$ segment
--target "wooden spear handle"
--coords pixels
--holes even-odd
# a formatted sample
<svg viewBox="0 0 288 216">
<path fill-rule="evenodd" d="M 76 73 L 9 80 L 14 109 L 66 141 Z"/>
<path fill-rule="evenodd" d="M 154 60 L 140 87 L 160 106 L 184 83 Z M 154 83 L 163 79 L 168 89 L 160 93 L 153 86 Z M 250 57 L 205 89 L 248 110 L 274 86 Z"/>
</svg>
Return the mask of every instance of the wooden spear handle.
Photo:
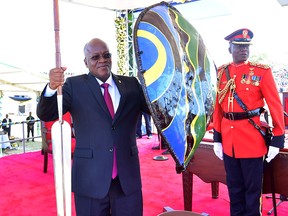
<svg viewBox="0 0 288 216">
<path fill-rule="evenodd" d="M 59 31 L 60 33 L 59 15 L 59 11 L 58 0 L 54 0 L 54 23 L 55 41 L 55 54 L 56 66 L 57 68 L 61 68 L 61 61 L 60 44 L 60 36 Z M 58 95 L 62 95 L 62 88 L 60 85 L 57 89 L 57 93 Z"/>
</svg>

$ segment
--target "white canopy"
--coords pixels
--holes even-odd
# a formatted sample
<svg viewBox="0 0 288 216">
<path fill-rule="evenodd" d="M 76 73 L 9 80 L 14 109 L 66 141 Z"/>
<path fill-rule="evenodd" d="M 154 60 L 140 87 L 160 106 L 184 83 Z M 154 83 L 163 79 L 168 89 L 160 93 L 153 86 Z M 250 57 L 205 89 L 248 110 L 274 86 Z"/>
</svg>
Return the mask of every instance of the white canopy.
<svg viewBox="0 0 288 216">
<path fill-rule="evenodd" d="M 116 11 L 117 10 L 128 10 L 141 9 L 160 2 L 162 2 L 158 0 L 61 0 L 82 5 L 90 6 L 92 7 Z M 166 2 L 170 3 L 174 3 L 174 2 L 178 3 L 185 2 L 185 0 L 166 0 Z M 199 1 L 197 0 L 192 0 L 194 1 Z M 186 2 L 191 1 L 191 0 L 189 0 Z"/>
<path fill-rule="evenodd" d="M 55 57 L 53 17 L 53 0 L 11 0 L 1 1 L 0 14 L 1 26 L 0 45 L 0 92 L 20 92 L 33 91 L 40 92 L 48 81 L 48 72 L 55 64 Z M 284 23 L 287 18 L 287 10 L 278 12 L 282 6 L 275 0 L 264 1 L 260 0 L 249 1 L 249 0 L 238 1 L 239 5 L 235 1 L 221 0 L 196 0 L 190 3 L 177 7 L 181 13 L 197 27 L 218 65 L 230 58 L 229 52 L 225 52 L 227 45 L 223 38 L 227 34 L 238 28 L 246 27 L 254 29 L 255 41 L 266 40 L 268 42 L 260 48 L 267 48 L 270 53 L 285 52 L 284 48 L 287 40 L 288 33 Z M 59 4 L 62 65 L 68 67 L 67 72 L 74 75 L 88 72 L 83 62 L 83 45 L 90 39 L 94 37 L 104 38 L 109 44 L 113 59 L 113 71 L 116 71 L 116 46 L 114 22 L 116 15 L 115 10 L 138 9 L 160 2 L 159 0 L 60 0 Z M 272 44 L 282 41 L 282 46 L 271 49 Z M 166 0 L 170 3 L 178 3 L 182 0 L 176 1 Z M 254 48 L 260 47 L 255 43 Z M 262 12 L 257 16 L 255 12 Z M 271 19 L 281 20 L 275 22 Z M 272 12 L 277 10 L 277 15 Z M 219 52 L 224 53 L 219 56 Z"/>
<path fill-rule="evenodd" d="M 40 92 L 48 81 L 48 72 L 55 64 L 55 58 L 53 4 L 53 0 L 10 0 L 1 2 L 0 15 L 1 25 L 0 48 L 0 91 L 13 92 Z M 113 52 L 116 48 L 114 21 L 116 15 L 115 11 L 118 10 L 141 8 L 160 2 L 157 0 L 90 0 L 59 0 L 60 32 L 60 41 L 62 60 L 62 65 L 68 66 L 67 70 L 68 74 L 77 74 L 86 72 L 85 66 L 83 62 L 83 45 L 91 38 L 95 37 L 105 38 L 111 47 L 114 58 L 114 68 L 116 65 L 116 51 Z"/>
</svg>

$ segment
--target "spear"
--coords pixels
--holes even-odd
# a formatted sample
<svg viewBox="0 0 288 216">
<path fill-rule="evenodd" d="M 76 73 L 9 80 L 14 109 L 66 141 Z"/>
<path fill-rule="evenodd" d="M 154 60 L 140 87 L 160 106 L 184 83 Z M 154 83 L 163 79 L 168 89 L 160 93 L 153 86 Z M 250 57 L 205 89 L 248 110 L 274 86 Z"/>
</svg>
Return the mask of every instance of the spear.
<svg viewBox="0 0 288 216">
<path fill-rule="evenodd" d="M 58 112 L 59 120 L 54 123 L 51 128 L 52 144 L 53 158 L 54 174 L 55 188 L 56 192 L 57 214 L 59 216 L 71 216 L 71 129 L 69 123 L 63 120 L 63 103 L 62 86 L 57 87 L 57 98 Z M 56 67 L 61 68 L 60 38 L 59 11 L 58 0 L 53 0 L 54 4 L 54 21 L 55 43 L 55 49 Z"/>
</svg>

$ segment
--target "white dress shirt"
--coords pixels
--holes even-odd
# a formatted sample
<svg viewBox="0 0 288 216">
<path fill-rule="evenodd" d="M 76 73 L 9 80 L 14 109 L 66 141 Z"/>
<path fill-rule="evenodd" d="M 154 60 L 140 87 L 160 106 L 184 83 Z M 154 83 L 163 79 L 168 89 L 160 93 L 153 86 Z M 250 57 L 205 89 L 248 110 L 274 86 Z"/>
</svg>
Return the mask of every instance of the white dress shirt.
<svg viewBox="0 0 288 216">
<path fill-rule="evenodd" d="M 109 86 L 108 90 L 111 97 L 113 104 L 115 114 L 117 110 L 119 105 L 120 99 L 121 96 L 117 87 L 111 75 L 110 75 L 108 79 L 107 79 L 105 83 L 109 84 Z M 45 92 L 44 95 L 46 97 L 50 97 L 54 95 L 57 91 L 57 89 L 53 90 L 51 89 L 49 85 L 48 84 Z M 102 81 L 95 77 L 100 86 L 104 83 Z M 104 88 L 100 87 L 101 89 L 102 94 L 104 95 Z"/>
</svg>

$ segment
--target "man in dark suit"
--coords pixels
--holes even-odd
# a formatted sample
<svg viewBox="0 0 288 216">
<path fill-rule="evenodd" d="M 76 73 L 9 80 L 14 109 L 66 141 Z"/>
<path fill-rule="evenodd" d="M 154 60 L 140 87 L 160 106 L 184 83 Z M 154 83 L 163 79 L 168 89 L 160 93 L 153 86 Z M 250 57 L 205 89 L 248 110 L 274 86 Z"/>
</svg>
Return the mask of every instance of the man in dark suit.
<svg viewBox="0 0 288 216">
<path fill-rule="evenodd" d="M 2 127 L 4 131 L 8 133 L 8 137 L 12 136 L 11 135 L 11 124 L 12 122 L 11 117 L 10 119 L 7 113 L 6 116 L 2 121 Z"/>
<path fill-rule="evenodd" d="M 88 216 L 88 215 L 107 216 L 139 216 L 143 215 L 143 206 L 139 160 L 135 134 L 137 121 L 139 116 L 142 111 L 149 113 L 149 111 L 141 87 L 137 79 L 133 77 L 119 76 L 111 73 L 111 56 L 107 44 L 102 40 L 95 38 L 90 41 L 85 45 L 84 50 L 85 57 L 84 62 L 89 70 L 88 74 L 68 78 L 64 84 L 64 71 L 67 69 L 63 67 L 50 70 L 49 76 L 50 82 L 43 91 L 37 108 L 37 114 L 40 119 L 44 121 L 50 121 L 58 118 L 56 92 L 57 87 L 63 85 L 63 113 L 69 111 L 72 115 L 75 132 L 76 142 L 76 146 L 73 158 L 72 175 L 72 191 L 74 192 L 76 211 L 77 215 Z M 114 113 L 110 114 L 103 96 L 104 90 L 100 85 L 107 82 L 109 85 L 108 89 L 113 103 Z M 116 161 L 118 174 L 115 178 L 112 175 L 113 161 Z M 116 159 L 114 159 L 114 153 L 116 150 Z"/>
<path fill-rule="evenodd" d="M 30 131 L 32 135 L 32 142 L 34 142 L 34 127 L 35 119 L 32 115 L 32 112 L 29 112 L 29 116 L 26 118 L 27 126 L 27 142 L 29 141 Z"/>
</svg>

